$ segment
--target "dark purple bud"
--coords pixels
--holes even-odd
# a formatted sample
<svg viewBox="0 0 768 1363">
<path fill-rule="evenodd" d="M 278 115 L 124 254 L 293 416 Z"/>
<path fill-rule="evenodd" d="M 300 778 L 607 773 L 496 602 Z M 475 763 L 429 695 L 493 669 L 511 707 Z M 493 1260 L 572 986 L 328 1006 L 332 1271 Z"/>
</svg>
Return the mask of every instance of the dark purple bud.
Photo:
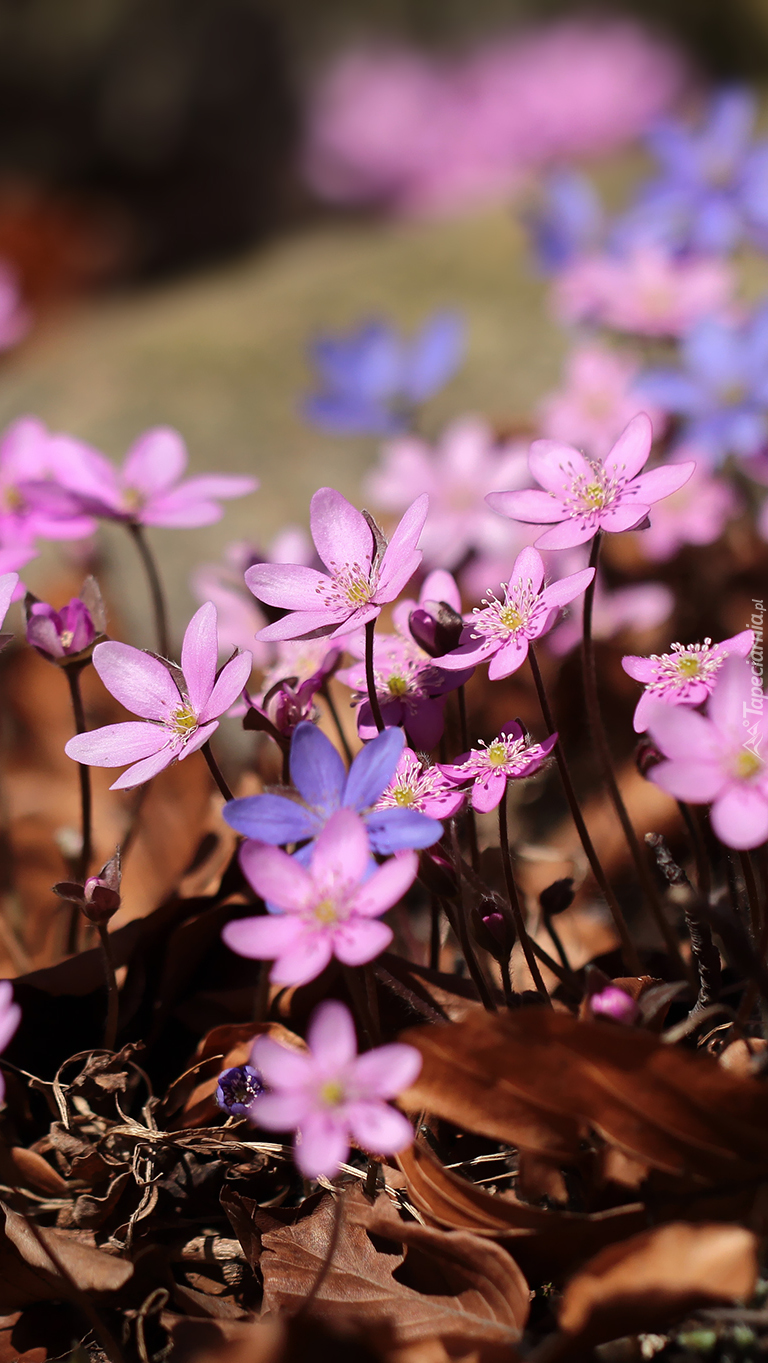
<svg viewBox="0 0 768 1363">
<path fill-rule="evenodd" d="M 615 1022 L 625 1025 L 632 1025 L 638 1016 L 638 1004 L 621 988 L 611 984 L 599 993 L 594 994 L 590 997 L 589 1004 L 591 1011 L 594 1016 L 607 1018 Z"/>
<path fill-rule="evenodd" d="M 442 898 L 452 899 L 456 895 L 457 887 L 454 867 L 452 863 L 438 852 L 428 850 L 420 853 L 418 876 L 421 882 L 434 894 Z"/>
<path fill-rule="evenodd" d="M 515 943 L 516 935 L 514 925 L 511 920 L 494 899 L 487 899 L 471 911 L 471 922 L 473 935 L 478 945 L 500 962 L 508 961 Z"/>
<path fill-rule="evenodd" d="M 259 1072 L 249 1064 L 228 1068 L 220 1074 L 215 1095 L 218 1106 L 229 1115 L 237 1117 L 249 1117 L 251 1107 L 265 1089 Z"/>
<path fill-rule="evenodd" d="M 446 602 L 428 602 L 426 608 L 420 607 L 411 612 L 409 619 L 409 628 L 414 639 L 426 653 L 433 657 L 439 657 L 454 650 L 459 644 L 464 625 L 461 615 Z"/>
<path fill-rule="evenodd" d="M 545 917 L 555 916 L 565 911 L 572 903 L 574 898 L 573 879 L 568 877 L 554 882 L 540 893 L 539 901 Z"/>
<path fill-rule="evenodd" d="M 120 907 L 121 862 L 119 848 L 113 857 L 106 863 L 97 876 L 88 877 L 83 885 L 71 882 L 60 882 L 52 887 L 54 892 L 60 897 L 78 904 L 85 916 L 96 925 L 104 924 L 110 920 Z"/>
<path fill-rule="evenodd" d="M 642 776 L 647 777 L 649 772 L 658 764 L 665 760 L 662 754 L 650 739 L 645 737 L 638 743 L 635 753 L 636 766 Z"/>
<path fill-rule="evenodd" d="M 24 602 L 27 641 L 43 656 L 52 661 L 61 664 L 87 657 L 95 641 L 104 633 L 105 625 L 104 607 L 95 578 L 91 577 L 86 580 L 80 596 L 72 599 L 59 611 L 28 593 Z"/>
</svg>

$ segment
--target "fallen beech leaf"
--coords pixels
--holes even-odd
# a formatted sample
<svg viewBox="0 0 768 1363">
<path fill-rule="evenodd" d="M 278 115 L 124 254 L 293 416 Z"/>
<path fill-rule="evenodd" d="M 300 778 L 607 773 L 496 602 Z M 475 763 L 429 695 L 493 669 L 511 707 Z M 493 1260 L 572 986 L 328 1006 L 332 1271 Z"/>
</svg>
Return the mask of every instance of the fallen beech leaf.
<svg viewBox="0 0 768 1363">
<path fill-rule="evenodd" d="M 20 1146 L 14 1146 L 7 1150 L 0 1151 L 0 1166 L 3 1170 L 3 1176 L 7 1177 L 6 1167 L 16 1184 L 55 1197 L 66 1196 L 70 1191 L 67 1181 L 36 1151 Z"/>
<path fill-rule="evenodd" d="M 762 1038 L 749 1038 L 749 1040 L 739 1039 L 732 1042 L 719 1054 L 718 1061 L 721 1067 L 730 1073 L 743 1077 L 752 1077 L 755 1073 L 755 1067 L 763 1061 L 768 1047 L 768 1042 Z"/>
<path fill-rule="evenodd" d="M 707 1304 L 738 1302 L 752 1296 L 757 1280 L 757 1236 L 736 1225 L 674 1223 L 645 1232 L 604 1250 L 586 1264 L 565 1288 L 559 1313 L 559 1328 L 582 1348 L 624 1335 L 651 1330 Z"/>
<path fill-rule="evenodd" d="M 542 1155 L 557 1163 L 576 1162 L 583 1151 L 583 1141 L 594 1133 L 632 1158 L 669 1173 L 702 1183 L 763 1177 L 768 1157 L 768 1089 L 760 1082 L 727 1074 L 711 1057 L 668 1046 L 646 1031 L 599 1022 L 579 1021 L 568 1014 L 535 1008 L 510 1014 L 473 1013 L 457 1024 L 415 1029 L 402 1035 L 425 1057 L 421 1075 L 402 1100 L 412 1111 L 425 1109 L 464 1128 Z"/>
<path fill-rule="evenodd" d="M 204 1320 L 165 1312 L 163 1321 L 173 1340 L 173 1358 L 179 1363 L 305 1363 L 310 1357 L 313 1363 L 385 1363 L 383 1355 L 355 1336 L 331 1332 L 314 1318 L 271 1319 L 263 1322 L 247 1322 L 232 1320 Z M 425 1354 L 423 1361 L 414 1357 L 412 1363 L 433 1363 Z M 444 1363 L 439 1356 L 435 1363 Z M 412 1362 L 403 1358 L 402 1363 Z"/>
<path fill-rule="evenodd" d="M 38 1241 L 25 1218 L 0 1203 L 5 1220 L 0 1239 L 0 1311 L 15 1311 L 31 1302 L 68 1296 L 68 1288 L 53 1260 L 43 1246 L 49 1247 L 71 1279 L 86 1293 L 98 1296 L 116 1291 L 126 1283 L 133 1273 L 133 1265 L 128 1261 L 79 1242 L 60 1230 L 43 1227 L 37 1228 L 43 1244 Z"/>
<path fill-rule="evenodd" d="M 388 1350 L 437 1337 L 451 1349 L 477 1349 L 484 1363 L 509 1360 L 509 1347 L 519 1338 L 528 1313 L 528 1287 L 518 1267 L 501 1247 L 464 1232 L 444 1232 L 401 1220 L 382 1195 L 372 1208 L 356 1188 L 344 1196 L 342 1219 L 333 1258 L 312 1304 L 313 1315 L 331 1324 L 376 1325 L 376 1336 Z M 267 1311 L 285 1310 L 292 1315 L 301 1308 L 328 1256 L 336 1211 L 332 1197 L 324 1198 L 312 1216 L 262 1236 L 261 1270 L 264 1282 L 264 1306 Z M 375 1247 L 366 1231 L 394 1242 L 390 1254 Z"/>
</svg>

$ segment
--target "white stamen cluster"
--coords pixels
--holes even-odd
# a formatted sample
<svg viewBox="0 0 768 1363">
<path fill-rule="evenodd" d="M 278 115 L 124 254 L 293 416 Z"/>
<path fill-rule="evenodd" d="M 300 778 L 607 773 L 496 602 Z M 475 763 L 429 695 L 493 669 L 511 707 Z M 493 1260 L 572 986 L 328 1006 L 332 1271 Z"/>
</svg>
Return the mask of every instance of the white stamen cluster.
<svg viewBox="0 0 768 1363">
<path fill-rule="evenodd" d="M 653 692 L 664 692 L 670 689 L 680 690 L 693 681 L 703 683 L 711 688 L 714 684 L 715 676 L 725 660 L 726 654 L 714 652 L 711 638 L 705 638 L 704 642 L 685 645 L 673 642 L 670 653 L 650 656 L 650 660 L 655 666 L 656 675 L 653 681 L 647 683 L 647 690 Z"/>
<path fill-rule="evenodd" d="M 473 609 L 474 619 L 472 626 L 472 635 L 498 639 L 508 639 L 526 627 L 537 604 L 538 594 L 534 589 L 532 582 L 528 581 L 517 583 L 511 588 L 508 584 L 501 584 L 504 595 L 503 601 L 498 599 L 493 591 L 489 589 L 480 606 Z"/>
</svg>

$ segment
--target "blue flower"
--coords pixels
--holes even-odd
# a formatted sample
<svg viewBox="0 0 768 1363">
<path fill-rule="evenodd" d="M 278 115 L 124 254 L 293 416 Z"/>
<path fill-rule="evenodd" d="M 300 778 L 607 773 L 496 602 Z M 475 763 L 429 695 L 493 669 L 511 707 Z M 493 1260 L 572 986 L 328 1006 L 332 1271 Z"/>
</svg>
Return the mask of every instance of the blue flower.
<svg viewBox="0 0 768 1363">
<path fill-rule="evenodd" d="M 230 1116 L 240 1117 L 249 1116 L 254 1103 L 264 1091 L 261 1074 L 249 1064 L 228 1068 L 219 1075 L 215 1098 L 219 1107 Z"/>
<path fill-rule="evenodd" d="M 649 240 L 675 251 L 729 252 L 746 236 L 768 248 L 768 142 L 751 142 L 756 109 L 755 98 L 742 88 L 726 88 L 713 98 L 705 124 L 696 131 L 673 119 L 661 121 L 647 138 L 660 166 L 660 174 L 644 187 L 635 206 L 618 222 L 617 240 Z"/>
<path fill-rule="evenodd" d="M 364 323 L 349 335 L 340 337 L 322 336 L 313 343 L 311 353 L 323 383 L 322 390 L 306 399 L 303 405 L 303 413 L 308 420 L 333 434 L 355 434 L 394 435 L 410 428 L 413 407 L 431 396 L 451 378 L 461 363 L 465 348 L 465 326 L 460 316 L 451 311 L 434 314 L 411 343 L 403 340 L 389 324 L 375 320 Z"/>
<path fill-rule="evenodd" d="M 574 258 L 599 246 L 603 228 L 603 214 L 599 198 L 589 179 L 578 171 L 562 169 L 551 173 L 544 182 L 542 203 L 526 215 L 526 222 L 531 234 L 538 265 L 546 273 L 556 272 L 571 263 Z"/>
<path fill-rule="evenodd" d="M 711 318 L 697 324 L 681 344 L 682 369 L 660 368 L 641 375 L 635 386 L 637 393 L 668 412 L 684 417 L 684 440 L 710 452 L 716 462 L 730 453 L 743 457 L 755 454 L 765 443 L 768 433 L 768 307 L 767 303 L 742 325 Z"/>
<path fill-rule="evenodd" d="M 366 745 L 354 760 L 348 773 L 335 747 L 312 723 L 302 722 L 295 729 L 290 750 L 290 772 L 292 781 L 304 803 L 271 793 L 232 800 L 224 806 L 224 818 L 239 834 L 275 846 L 315 840 L 333 813 L 342 808 L 349 808 L 362 816 L 373 852 L 387 856 L 403 849 L 422 849 L 436 843 L 443 831 L 441 823 L 412 809 L 398 808 L 371 811 L 374 805 L 393 778 L 406 739 L 401 729 L 389 727 Z"/>
</svg>

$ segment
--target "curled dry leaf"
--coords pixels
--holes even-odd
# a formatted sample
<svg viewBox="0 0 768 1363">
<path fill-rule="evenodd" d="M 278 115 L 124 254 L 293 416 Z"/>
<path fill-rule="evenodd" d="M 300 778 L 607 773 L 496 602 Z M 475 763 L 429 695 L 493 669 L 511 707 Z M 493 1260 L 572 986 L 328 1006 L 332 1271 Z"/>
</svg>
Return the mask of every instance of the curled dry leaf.
<svg viewBox="0 0 768 1363">
<path fill-rule="evenodd" d="M 530 1009 L 507 1015 L 470 1014 L 462 1023 L 410 1030 L 402 1038 L 419 1048 L 425 1061 L 419 1078 L 403 1099 L 412 1111 L 425 1109 L 464 1128 L 538 1154 L 558 1163 L 574 1163 L 583 1153 L 583 1142 L 593 1133 L 631 1159 L 692 1182 L 711 1183 L 762 1178 L 768 1157 L 768 1090 L 759 1081 L 727 1074 L 711 1057 L 668 1046 L 644 1030 L 578 1020 L 564 1013 Z"/>
<path fill-rule="evenodd" d="M 674 1223 L 645 1232 L 604 1250 L 587 1263 L 565 1287 L 559 1313 L 559 1328 L 569 1338 L 561 1343 L 564 1354 L 620 1336 L 655 1329 L 702 1306 L 742 1301 L 752 1295 L 757 1281 L 757 1238 L 750 1232 L 736 1225 Z"/>
<path fill-rule="evenodd" d="M 79 1242 L 62 1231 L 43 1227 L 38 1228 L 41 1244 L 24 1217 L 0 1203 L 4 1216 L 4 1223 L 0 1240 L 0 1310 L 16 1310 L 31 1302 L 68 1296 L 68 1287 L 57 1266 L 57 1261 L 82 1291 L 96 1297 L 114 1292 L 123 1287 L 133 1273 L 133 1265 L 126 1260 L 107 1254 L 96 1248 Z"/>
<path fill-rule="evenodd" d="M 445 1232 L 401 1220 L 383 1196 L 371 1207 L 357 1189 L 344 1196 L 334 1249 L 332 1244 L 336 1211 L 333 1198 L 325 1198 L 311 1216 L 263 1236 L 262 1268 L 265 1310 L 294 1313 L 301 1308 L 333 1250 L 333 1254 L 312 1303 L 313 1313 L 329 1324 L 375 1325 L 377 1337 L 387 1349 L 404 1347 L 436 1337 L 452 1350 L 476 1349 L 481 1363 L 509 1363 L 511 1347 L 519 1337 L 528 1315 L 528 1286 L 516 1263 L 497 1245 L 465 1232 Z M 376 1246 L 367 1232 L 392 1244 L 387 1250 Z"/>
</svg>

